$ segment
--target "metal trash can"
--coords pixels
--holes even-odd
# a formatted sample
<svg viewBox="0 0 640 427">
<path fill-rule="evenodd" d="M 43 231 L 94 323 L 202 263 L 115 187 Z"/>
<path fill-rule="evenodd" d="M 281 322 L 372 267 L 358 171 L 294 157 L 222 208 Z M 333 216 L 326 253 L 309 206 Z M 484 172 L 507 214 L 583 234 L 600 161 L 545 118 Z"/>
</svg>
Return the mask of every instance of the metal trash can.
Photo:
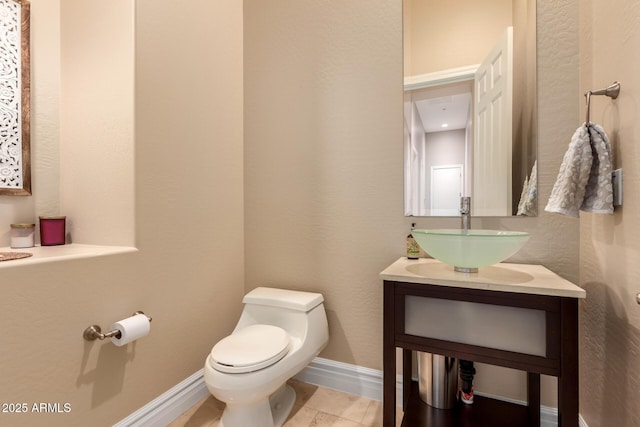
<svg viewBox="0 0 640 427">
<path fill-rule="evenodd" d="M 441 409 L 449 409 L 453 408 L 457 400 L 458 380 L 458 359 L 424 352 L 417 352 L 419 385 L 419 395 L 422 401 L 433 407 Z"/>
</svg>

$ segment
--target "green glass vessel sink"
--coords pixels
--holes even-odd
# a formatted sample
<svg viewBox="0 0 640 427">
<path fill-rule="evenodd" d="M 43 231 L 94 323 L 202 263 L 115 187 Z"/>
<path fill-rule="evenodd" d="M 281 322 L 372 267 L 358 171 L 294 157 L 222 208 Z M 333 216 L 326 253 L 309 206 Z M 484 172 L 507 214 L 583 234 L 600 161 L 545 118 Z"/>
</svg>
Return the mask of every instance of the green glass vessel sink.
<svg viewBox="0 0 640 427">
<path fill-rule="evenodd" d="M 454 266 L 456 271 L 469 272 L 477 272 L 479 267 L 491 265 L 501 262 L 518 252 L 531 236 L 527 232 L 473 229 L 468 230 L 454 229 L 416 229 L 411 232 L 418 244 L 432 257 L 444 263 Z"/>
</svg>

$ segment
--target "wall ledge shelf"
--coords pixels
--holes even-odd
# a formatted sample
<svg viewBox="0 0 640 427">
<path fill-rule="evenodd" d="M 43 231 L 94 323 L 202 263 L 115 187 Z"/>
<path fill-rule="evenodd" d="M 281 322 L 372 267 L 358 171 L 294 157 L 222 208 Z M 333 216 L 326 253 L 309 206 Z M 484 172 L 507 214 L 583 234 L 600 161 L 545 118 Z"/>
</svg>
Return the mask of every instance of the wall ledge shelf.
<svg viewBox="0 0 640 427">
<path fill-rule="evenodd" d="M 138 251 L 136 247 L 118 246 L 111 246 L 80 244 L 75 243 L 56 246 L 37 246 L 29 248 L 20 248 L 0 247 L 0 252 L 25 252 L 33 254 L 32 256 L 25 258 L 4 261 L 0 262 L 0 269 L 53 262 L 57 262 L 76 259 L 91 258 L 118 254 L 133 253 Z"/>
</svg>

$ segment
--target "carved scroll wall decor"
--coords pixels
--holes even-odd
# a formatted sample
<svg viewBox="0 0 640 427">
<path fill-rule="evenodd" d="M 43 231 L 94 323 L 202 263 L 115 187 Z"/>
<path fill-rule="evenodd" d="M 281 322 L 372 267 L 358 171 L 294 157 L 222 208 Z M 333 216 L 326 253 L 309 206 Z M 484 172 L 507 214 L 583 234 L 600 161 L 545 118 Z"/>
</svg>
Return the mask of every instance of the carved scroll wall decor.
<svg viewBox="0 0 640 427">
<path fill-rule="evenodd" d="M 30 5 L 28 0 L 0 0 L 0 195 L 31 195 L 30 147 Z"/>
</svg>

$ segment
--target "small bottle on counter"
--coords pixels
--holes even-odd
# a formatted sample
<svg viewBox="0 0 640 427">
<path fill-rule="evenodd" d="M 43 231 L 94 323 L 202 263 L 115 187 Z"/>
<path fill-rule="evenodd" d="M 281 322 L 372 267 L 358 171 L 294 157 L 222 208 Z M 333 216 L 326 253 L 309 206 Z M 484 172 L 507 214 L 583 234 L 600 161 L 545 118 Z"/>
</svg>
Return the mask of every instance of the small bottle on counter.
<svg viewBox="0 0 640 427">
<path fill-rule="evenodd" d="M 418 259 L 420 254 L 420 248 L 412 234 L 416 224 L 412 222 L 411 230 L 407 238 L 407 259 Z"/>
<path fill-rule="evenodd" d="M 27 248 L 34 247 L 35 243 L 35 224 L 27 223 L 21 223 L 19 224 L 11 224 L 10 243 L 11 248 Z"/>
</svg>

